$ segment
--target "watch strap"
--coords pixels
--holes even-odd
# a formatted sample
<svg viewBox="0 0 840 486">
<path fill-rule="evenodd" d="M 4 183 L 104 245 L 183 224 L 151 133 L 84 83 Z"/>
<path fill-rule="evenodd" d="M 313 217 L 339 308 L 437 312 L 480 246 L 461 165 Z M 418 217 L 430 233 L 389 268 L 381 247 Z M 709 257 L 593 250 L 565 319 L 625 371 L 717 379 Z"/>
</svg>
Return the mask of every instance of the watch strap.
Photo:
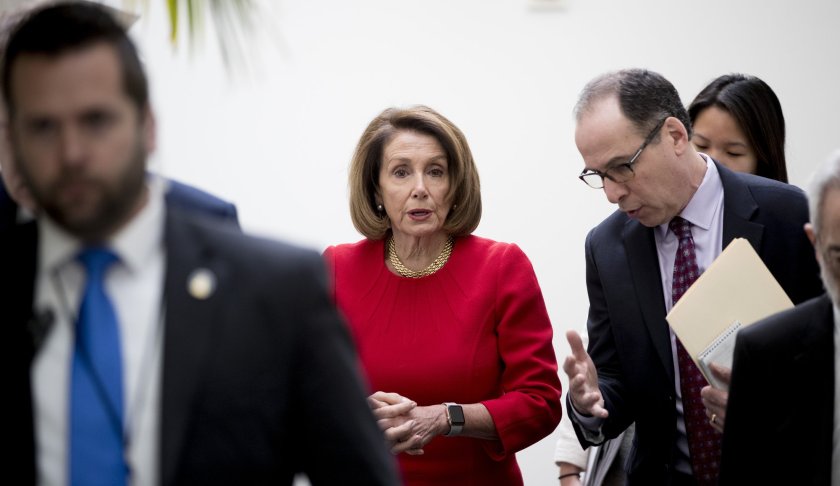
<svg viewBox="0 0 840 486">
<path fill-rule="evenodd" d="M 449 402 L 443 403 L 446 413 L 446 417 L 450 427 L 450 430 L 444 435 L 450 437 L 459 435 L 462 433 L 465 423 L 463 411 L 463 407 L 457 403 Z M 454 419 L 453 417 L 453 412 L 457 415 Z"/>
</svg>

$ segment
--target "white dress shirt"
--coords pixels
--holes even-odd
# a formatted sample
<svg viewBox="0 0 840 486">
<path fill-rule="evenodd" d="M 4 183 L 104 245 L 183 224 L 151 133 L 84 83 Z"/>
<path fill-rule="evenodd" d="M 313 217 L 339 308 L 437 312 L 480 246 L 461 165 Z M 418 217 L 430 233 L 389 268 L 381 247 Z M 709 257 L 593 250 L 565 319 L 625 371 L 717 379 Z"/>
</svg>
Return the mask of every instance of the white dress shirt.
<svg viewBox="0 0 840 486">
<path fill-rule="evenodd" d="M 126 455 L 131 472 L 130 485 L 141 486 L 157 484 L 158 466 L 157 455 L 163 319 L 162 301 L 165 257 L 163 234 L 165 214 L 163 181 L 153 177 L 148 180 L 148 201 L 139 213 L 108 242 L 108 246 L 120 259 L 105 274 L 105 288 L 114 305 L 118 317 L 124 372 L 123 382 L 125 411 Z M 85 268 L 75 259 L 83 244 L 46 217 L 39 217 L 38 263 L 35 296 L 36 311 L 43 313 L 48 310 L 54 316 L 50 331 L 34 360 L 32 374 L 39 485 L 60 485 L 68 484 L 69 430 L 69 390 L 75 325 L 85 280 Z"/>
</svg>

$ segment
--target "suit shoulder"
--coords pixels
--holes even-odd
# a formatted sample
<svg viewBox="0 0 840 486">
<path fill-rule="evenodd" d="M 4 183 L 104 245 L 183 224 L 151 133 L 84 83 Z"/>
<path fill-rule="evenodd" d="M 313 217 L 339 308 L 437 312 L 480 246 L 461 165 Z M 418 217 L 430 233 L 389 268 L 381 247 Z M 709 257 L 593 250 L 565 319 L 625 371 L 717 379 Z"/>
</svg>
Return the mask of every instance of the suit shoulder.
<svg viewBox="0 0 840 486">
<path fill-rule="evenodd" d="M 611 236 L 617 233 L 620 233 L 629 220 L 626 214 L 619 210 L 616 210 L 592 229 L 589 234 L 595 235 L 597 234 L 609 235 Z"/>
<path fill-rule="evenodd" d="M 326 250 L 337 257 L 345 258 L 343 257 L 353 257 L 357 255 L 375 251 L 377 240 L 364 239 L 354 243 L 347 243 L 332 245 Z"/>
<path fill-rule="evenodd" d="M 625 226 L 630 221 L 626 214 L 619 210 L 616 210 L 610 215 L 589 231 L 586 237 L 586 246 L 598 246 L 604 243 L 610 244 L 615 242 L 620 241 L 620 237 L 624 230 Z"/>
<path fill-rule="evenodd" d="M 188 210 L 196 211 L 206 216 L 219 217 L 230 219 L 234 221 L 238 221 L 237 210 L 235 205 L 199 188 L 173 180 L 167 178 L 167 184 L 166 199 L 171 205 Z"/>
<path fill-rule="evenodd" d="M 535 272 L 531 261 L 526 254 L 516 243 L 495 241 L 491 239 L 473 235 L 456 238 L 451 260 L 446 265 L 450 267 L 451 275 L 471 275 L 479 280 L 488 281 L 500 278 L 515 279 L 517 275 L 535 279 Z"/>
<path fill-rule="evenodd" d="M 327 248 L 325 252 L 326 259 L 333 267 L 343 269 L 349 269 L 352 271 L 371 268 L 370 263 L 382 259 L 384 254 L 384 240 L 376 240 L 364 239 L 357 242 L 334 245 Z"/>
<path fill-rule="evenodd" d="M 478 253 L 503 254 L 512 252 L 517 253 L 523 252 L 515 243 L 503 242 L 494 240 L 487 238 L 474 235 L 468 235 L 457 239 L 455 244 L 460 246 L 466 251 Z"/>
<path fill-rule="evenodd" d="M 197 187 L 172 179 L 166 179 L 167 187 L 167 195 L 175 198 L 179 200 L 190 200 L 214 206 L 229 206 L 231 203 Z"/>
<path fill-rule="evenodd" d="M 515 243 L 498 241 L 474 235 L 468 235 L 455 239 L 455 251 L 460 261 L 472 266 L 489 265 L 495 268 L 526 264 L 530 265 L 530 261 L 524 251 Z"/>
<path fill-rule="evenodd" d="M 763 348 L 784 350 L 788 347 L 792 339 L 799 337 L 813 321 L 832 311 L 831 302 L 824 294 L 804 302 L 794 307 L 770 316 L 755 323 L 739 331 L 738 339 L 747 344 L 754 344 Z"/>
<path fill-rule="evenodd" d="M 807 205 L 807 201 L 804 191 L 798 187 L 794 185 L 750 174 L 737 173 L 736 177 L 740 178 L 748 187 L 750 191 L 759 203 L 789 204 L 793 201 L 797 201 L 804 205 Z"/>
<path fill-rule="evenodd" d="M 200 242 L 206 252 L 211 252 L 215 258 L 223 258 L 238 265 L 255 267 L 261 270 L 267 270 L 273 268 L 283 268 L 287 271 L 302 267 L 320 268 L 322 259 L 316 251 L 285 242 L 269 238 L 245 234 L 233 225 L 219 224 L 214 220 L 205 218 L 190 211 L 177 208 L 170 208 L 171 227 L 175 227 L 193 241 Z"/>
<path fill-rule="evenodd" d="M 743 214 L 755 222 L 766 226 L 778 236 L 767 242 L 775 246 L 793 245 L 801 249 L 784 248 L 783 252 L 802 255 L 799 251 L 803 248 L 807 248 L 807 253 L 814 254 L 803 231 L 803 225 L 809 220 L 807 199 L 804 192 L 798 187 L 785 183 L 749 174 L 726 172 L 721 171 L 721 175 L 724 182 L 724 203 L 734 212 L 755 210 L 755 213 Z M 795 303 L 805 300 L 794 298 Z M 786 235 L 779 240 L 778 235 Z"/>
</svg>

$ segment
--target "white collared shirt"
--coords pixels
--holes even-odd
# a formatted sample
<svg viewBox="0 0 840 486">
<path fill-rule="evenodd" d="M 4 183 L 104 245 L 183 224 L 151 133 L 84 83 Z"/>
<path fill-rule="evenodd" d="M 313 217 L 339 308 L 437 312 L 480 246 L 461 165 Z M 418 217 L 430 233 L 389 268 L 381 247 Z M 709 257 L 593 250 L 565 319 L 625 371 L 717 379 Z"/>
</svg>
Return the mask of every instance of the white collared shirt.
<svg viewBox="0 0 840 486">
<path fill-rule="evenodd" d="M 163 315 L 162 302 L 165 255 L 163 244 L 163 229 L 165 217 L 163 181 L 153 177 L 148 180 L 148 201 L 139 213 L 108 242 L 108 247 L 118 255 L 119 261 L 108 270 L 105 277 L 106 290 L 114 305 L 118 317 L 123 359 L 124 379 L 125 429 L 127 433 L 127 458 L 131 471 L 130 483 L 134 486 L 158 484 L 158 463 L 157 456 Z M 75 260 L 83 244 L 44 215 L 39 219 L 38 267 L 36 276 L 35 309 L 39 313 L 50 312 L 54 316 L 51 328 L 33 363 L 32 374 L 39 485 L 63 485 L 68 484 L 69 394 L 74 328 L 85 280 L 84 267 Z"/>
</svg>

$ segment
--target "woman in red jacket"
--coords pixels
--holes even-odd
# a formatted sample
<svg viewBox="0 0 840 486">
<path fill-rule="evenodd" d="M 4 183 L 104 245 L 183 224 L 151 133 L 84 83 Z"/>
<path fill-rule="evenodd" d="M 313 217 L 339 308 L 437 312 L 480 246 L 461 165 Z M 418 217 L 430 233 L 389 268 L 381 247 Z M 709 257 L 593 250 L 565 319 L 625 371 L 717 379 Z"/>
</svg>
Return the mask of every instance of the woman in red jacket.
<svg viewBox="0 0 840 486">
<path fill-rule="evenodd" d="M 367 377 L 374 392 L 368 400 L 394 453 L 398 455 L 406 485 L 514 485 L 523 483 L 514 454 L 551 433 L 561 417 L 560 386 L 552 343 L 552 329 L 533 268 L 524 253 L 514 244 L 501 243 L 471 235 L 481 216 L 479 177 L 464 135 L 449 120 L 426 106 L 385 110 L 369 124 L 356 148 L 350 171 L 350 206 L 354 226 L 366 237 L 363 241 L 328 248 L 325 255 L 333 271 L 335 299 L 350 324 Z"/>
</svg>

